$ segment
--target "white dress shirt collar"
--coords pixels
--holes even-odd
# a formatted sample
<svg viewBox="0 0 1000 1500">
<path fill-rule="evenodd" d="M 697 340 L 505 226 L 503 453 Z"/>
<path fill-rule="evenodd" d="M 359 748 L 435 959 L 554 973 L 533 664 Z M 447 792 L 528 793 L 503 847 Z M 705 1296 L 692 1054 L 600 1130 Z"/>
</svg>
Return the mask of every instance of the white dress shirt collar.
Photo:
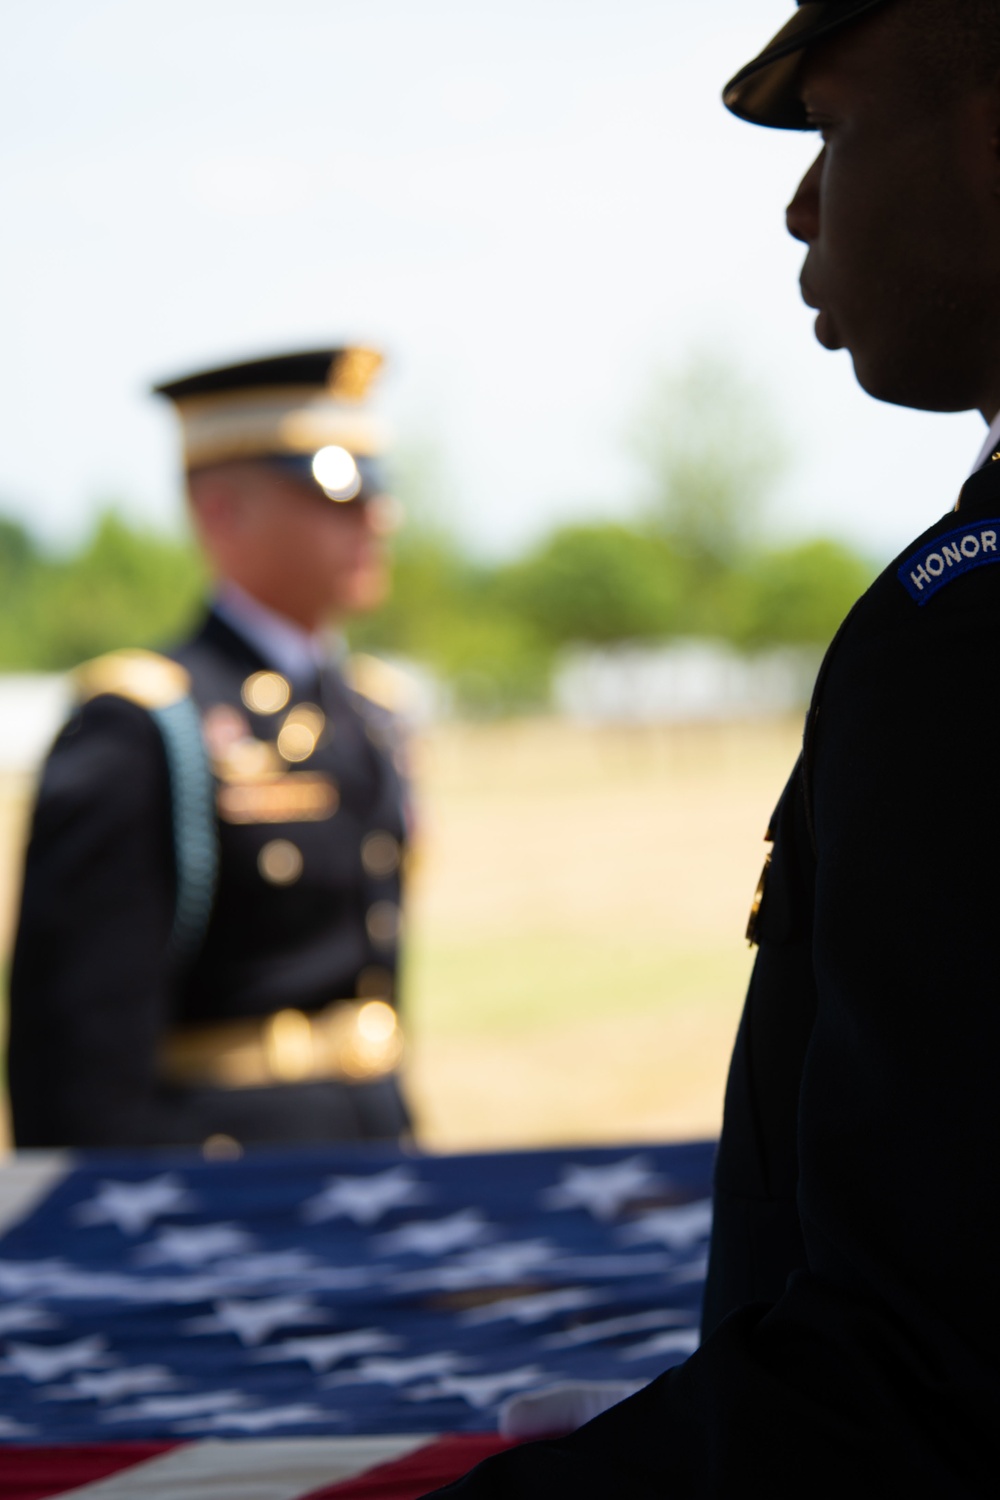
<svg viewBox="0 0 1000 1500">
<path fill-rule="evenodd" d="M 973 473 L 983 466 L 989 459 L 994 450 L 1000 446 L 1000 412 L 998 412 L 990 426 L 985 440 L 973 467 Z"/>
<path fill-rule="evenodd" d="M 311 633 L 285 616 L 265 606 L 232 581 L 223 580 L 217 590 L 213 606 L 217 615 L 251 646 L 255 648 L 268 665 L 294 681 L 309 681 L 329 655 L 327 639 L 320 633 Z"/>
</svg>

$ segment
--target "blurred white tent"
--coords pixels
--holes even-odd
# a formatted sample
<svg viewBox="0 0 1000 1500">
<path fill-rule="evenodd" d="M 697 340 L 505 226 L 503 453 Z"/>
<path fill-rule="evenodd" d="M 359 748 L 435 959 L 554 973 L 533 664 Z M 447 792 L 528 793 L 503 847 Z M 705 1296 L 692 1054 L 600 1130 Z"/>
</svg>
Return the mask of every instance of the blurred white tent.
<svg viewBox="0 0 1000 1500">
<path fill-rule="evenodd" d="M 28 773 L 34 770 L 46 753 L 68 710 L 69 698 L 69 681 L 63 674 L 13 674 L 0 677 L 0 773 Z"/>
<path fill-rule="evenodd" d="M 576 648 L 566 653 L 555 674 L 552 701 L 558 712 L 583 723 L 675 723 L 766 717 L 795 711 L 807 703 L 818 664 L 818 654 L 811 649 L 789 648 L 745 656 L 714 640 L 687 639 L 660 646 L 619 645 L 602 648 Z"/>
<path fill-rule="evenodd" d="M 602 648 L 576 648 L 564 654 L 553 679 L 552 706 L 556 712 L 580 723 L 681 723 L 768 717 L 796 711 L 807 703 L 818 664 L 818 654 L 807 648 L 773 650 L 752 655 L 743 655 L 716 641 L 687 639 L 660 646 L 619 645 Z M 13 674 L 0 677 L 0 775 L 33 773 L 47 751 L 69 708 L 69 681 L 63 674 Z M 405 672 L 415 692 L 409 715 L 416 726 L 432 722 L 446 711 L 447 696 L 428 674 L 407 662 Z"/>
</svg>

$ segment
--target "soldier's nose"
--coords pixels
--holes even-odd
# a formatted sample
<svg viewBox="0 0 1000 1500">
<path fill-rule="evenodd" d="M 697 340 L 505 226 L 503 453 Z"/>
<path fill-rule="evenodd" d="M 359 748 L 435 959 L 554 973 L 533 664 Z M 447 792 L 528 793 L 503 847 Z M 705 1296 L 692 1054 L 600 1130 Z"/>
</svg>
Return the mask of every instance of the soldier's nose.
<svg viewBox="0 0 1000 1500">
<path fill-rule="evenodd" d="M 817 237 L 819 229 L 819 189 L 825 153 L 825 147 L 819 154 L 802 179 L 786 210 L 786 227 L 792 236 L 804 243 L 810 243 Z"/>
</svg>

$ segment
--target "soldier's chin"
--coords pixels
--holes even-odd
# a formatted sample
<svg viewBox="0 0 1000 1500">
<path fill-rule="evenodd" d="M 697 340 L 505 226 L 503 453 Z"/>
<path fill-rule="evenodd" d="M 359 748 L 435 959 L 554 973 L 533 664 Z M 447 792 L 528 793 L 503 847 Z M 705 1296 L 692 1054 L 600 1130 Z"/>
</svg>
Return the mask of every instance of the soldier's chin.
<svg viewBox="0 0 1000 1500">
<path fill-rule="evenodd" d="M 366 613 L 377 608 L 386 600 L 389 590 L 389 581 L 387 572 L 382 567 L 360 570 L 352 576 L 344 592 L 343 602 L 348 613 Z"/>
<path fill-rule="evenodd" d="M 844 346 L 843 341 L 840 337 L 833 320 L 827 311 L 821 309 L 817 314 L 814 325 L 815 336 L 820 344 L 826 349 L 832 351 L 841 350 Z"/>
</svg>

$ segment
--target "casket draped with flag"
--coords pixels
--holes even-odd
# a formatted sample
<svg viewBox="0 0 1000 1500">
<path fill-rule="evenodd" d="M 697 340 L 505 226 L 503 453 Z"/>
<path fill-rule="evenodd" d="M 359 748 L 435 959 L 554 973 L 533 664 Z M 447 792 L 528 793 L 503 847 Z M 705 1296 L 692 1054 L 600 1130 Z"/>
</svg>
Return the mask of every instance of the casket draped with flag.
<svg viewBox="0 0 1000 1500">
<path fill-rule="evenodd" d="M 497 1408 L 505 1398 L 566 1379 L 644 1383 L 695 1348 L 710 1219 L 711 1143 L 433 1157 L 380 1147 L 256 1152 L 234 1161 L 207 1161 L 192 1153 L 96 1154 L 71 1158 L 15 1158 L 0 1178 L 0 1500 L 72 1495 L 84 1500 L 298 1500 L 323 1496 L 417 1497 L 498 1449 Z"/>
</svg>

